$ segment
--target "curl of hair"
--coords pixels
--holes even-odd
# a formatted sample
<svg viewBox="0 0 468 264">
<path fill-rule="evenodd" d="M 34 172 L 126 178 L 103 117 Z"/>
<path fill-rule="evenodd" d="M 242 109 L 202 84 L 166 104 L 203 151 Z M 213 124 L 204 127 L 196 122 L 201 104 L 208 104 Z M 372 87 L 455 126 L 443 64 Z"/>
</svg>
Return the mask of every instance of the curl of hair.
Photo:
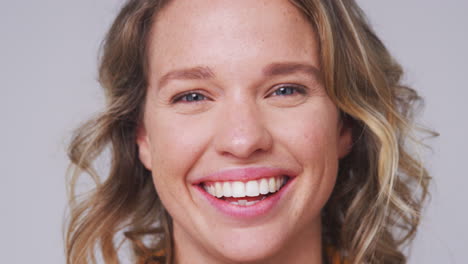
<svg viewBox="0 0 468 264">
<path fill-rule="evenodd" d="M 402 248 L 414 238 L 420 220 L 422 207 L 427 196 L 430 177 L 416 155 L 410 153 L 410 147 L 422 145 L 414 136 L 413 114 L 421 99 L 414 90 L 401 84 L 402 70 L 370 27 L 362 11 L 353 0 L 290 0 L 312 25 L 319 39 L 322 76 L 329 96 L 341 111 L 343 120 L 352 127 L 354 140 L 351 151 L 340 163 L 337 182 L 330 199 L 323 210 L 323 243 L 333 248 L 352 263 L 407 263 Z M 72 163 L 69 181 L 70 213 L 66 233 L 67 264 L 96 263 L 96 249 L 100 252 L 106 263 L 119 263 L 117 234 L 123 230 L 125 239 L 131 242 L 137 263 L 172 263 L 173 246 L 171 220 L 161 203 L 153 185 L 151 174 L 140 162 L 136 142 L 136 129 L 142 118 L 147 85 L 147 53 L 148 37 L 157 14 L 170 1 L 164 0 L 128 0 L 119 13 L 105 39 L 99 72 L 100 81 L 108 101 L 105 111 L 76 130 L 67 153 Z M 102 183 L 93 166 L 93 162 L 108 147 L 110 151 L 111 162 L 109 174 Z M 75 191 L 78 180 L 83 173 L 90 175 L 97 185 L 91 192 L 80 195 Z"/>
</svg>

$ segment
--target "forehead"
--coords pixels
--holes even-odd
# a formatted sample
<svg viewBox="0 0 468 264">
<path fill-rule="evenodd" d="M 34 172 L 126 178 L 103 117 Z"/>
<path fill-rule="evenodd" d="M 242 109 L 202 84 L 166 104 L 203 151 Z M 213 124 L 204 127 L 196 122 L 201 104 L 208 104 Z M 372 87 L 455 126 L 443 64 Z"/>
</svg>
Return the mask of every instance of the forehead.
<svg viewBox="0 0 468 264">
<path fill-rule="evenodd" d="M 313 29 L 300 11 L 287 0 L 195 0 L 175 0 L 165 7 L 158 16 L 153 26 L 149 44 L 150 66 L 151 73 L 159 76 L 172 69 L 192 67 L 206 65 L 220 71 L 232 72 L 247 71 L 275 62 L 282 61 L 305 62 L 318 66 L 317 55 L 317 43 Z"/>
</svg>

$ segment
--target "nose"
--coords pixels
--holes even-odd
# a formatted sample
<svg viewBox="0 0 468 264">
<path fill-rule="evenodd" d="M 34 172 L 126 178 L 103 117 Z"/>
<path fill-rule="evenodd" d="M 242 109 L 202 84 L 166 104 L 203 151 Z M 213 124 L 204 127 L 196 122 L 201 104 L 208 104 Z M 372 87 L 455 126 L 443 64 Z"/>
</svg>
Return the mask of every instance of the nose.
<svg viewBox="0 0 468 264">
<path fill-rule="evenodd" d="M 252 100 L 245 99 L 223 104 L 222 109 L 219 113 L 217 123 L 218 128 L 215 136 L 214 143 L 217 152 L 224 156 L 228 156 L 240 159 L 248 159 L 257 154 L 267 152 L 271 149 L 273 141 L 272 136 L 266 125 L 266 121 L 259 110 L 257 104 Z"/>
</svg>

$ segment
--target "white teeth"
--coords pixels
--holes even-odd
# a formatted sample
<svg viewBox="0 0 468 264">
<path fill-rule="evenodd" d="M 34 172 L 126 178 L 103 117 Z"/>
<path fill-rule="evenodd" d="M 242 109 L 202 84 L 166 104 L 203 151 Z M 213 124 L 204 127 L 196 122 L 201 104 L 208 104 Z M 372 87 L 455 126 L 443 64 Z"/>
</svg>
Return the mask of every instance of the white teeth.
<svg viewBox="0 0 468 264">
<path fill-rule="evenodd" d="M 232 185 L 232 196 L 236 198 L 243 197 L 245 197 L 245 184 L 242 182 L 233 182 Z"/>
<path fill-rule="evenodd" d="M 245 206 L 247 205 L 247 200 L 238 200 L 237 204 L 238 202 L 238 205 Z"/>
<path fill-rule="evenodd" d="M 259 190 L 262 195 L 268 194 L 269 192 L 269 187 L 267 179 L 263 178 L 265 179 L 261 179 L 260 182 Z"/>
<path fill-rule="evenodd" d="M 220 182 L 216 182 L 215 185 L 215 191 L 216 197 L 220 198 L 223 197 L 223 187 L 221 183 Z"/>
<path fill-rule="evenodd" d="M 269 191 L 272 193 L 276 192 L 276 182 L 275 178 L 269 178 Z"/>
<path fill-rule="evenodd" d="M 276 189 L 277 191 L 281 188 L 282 184 L 282 177 L 278 177 L 277 179 L 276 177 Z"/>
<path fill-rule="evenodd" d="M 215 189 L 214 185 L 209 185 L 207 188 L 207 192 L 213 196 L 217 196 L 215 194 Z"/>
<path fill-rule="evenodd" d="M 233 197 L 237 198 L 246 197 L 255 197 L 261 195 L 265 195 L 269 193 L 274 193 L 278 191 L 284 184 L 286 181 L 285 175 L 281 177 L 262 178 L 262 179 L 245 182 L 236 181 L 234 182 L 215 182 L 204 184 L 203 183 L 203 187 L 209 194 L 218 198 L 225 197 Z"/>
<path fill-rule="evenodd" d="M 243 206 L 249 206 L 257 203 L 265 199 L 265 197 L 260 198 L 262 199 L 251 201 L 244 200 L 232 201 L 230 202 L 231 204 Z"/>
<path fill-rule="evenodd" d="M 230 197 L 232 196 L 232 192 L 231 183 L 229 182 L 224 182 L 223 185 L 223 196 L 226 197 Z"/>
<path fill-rule="evenodd" d="M 252 205 L 258 202 L 259 201 L 248 201 L 248 203 L 247 201 L 245 205 L 248 206 Z"/>
<path fill-rule="evenodd" d="M 250 197 L 254 197 L 259 195 L 259 187 L 257 181 L 250 181 L 245 184 L 246 195 Z"/>
</svg>

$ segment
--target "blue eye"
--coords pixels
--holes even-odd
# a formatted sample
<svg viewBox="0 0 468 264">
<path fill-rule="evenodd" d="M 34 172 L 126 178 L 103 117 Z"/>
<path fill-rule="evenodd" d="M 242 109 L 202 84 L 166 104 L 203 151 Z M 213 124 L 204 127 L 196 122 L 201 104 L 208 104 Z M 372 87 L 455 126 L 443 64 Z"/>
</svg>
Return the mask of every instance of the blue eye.
<svg viewBox="0 0 468 264">
<path fill-rule="evenodd" d="M 283 86 L 274 91 L 272 95 L 279 96 L 283 96 L 294 95 L 292 94 L 298 93 L 302 94 L 304 93 L 303 89 L 297 87 L 291 86 Z"/>
<path fill-rule="evenodd" d="M 178 97 L 173 101 L 176 102 L 182 101 L 186 102 L 195 102 L 202 101 L 207 99 L 207 97 L 199 93 L 194 92 L 190 92 L 190 93 L 185 94 Z"/>
</svg>

